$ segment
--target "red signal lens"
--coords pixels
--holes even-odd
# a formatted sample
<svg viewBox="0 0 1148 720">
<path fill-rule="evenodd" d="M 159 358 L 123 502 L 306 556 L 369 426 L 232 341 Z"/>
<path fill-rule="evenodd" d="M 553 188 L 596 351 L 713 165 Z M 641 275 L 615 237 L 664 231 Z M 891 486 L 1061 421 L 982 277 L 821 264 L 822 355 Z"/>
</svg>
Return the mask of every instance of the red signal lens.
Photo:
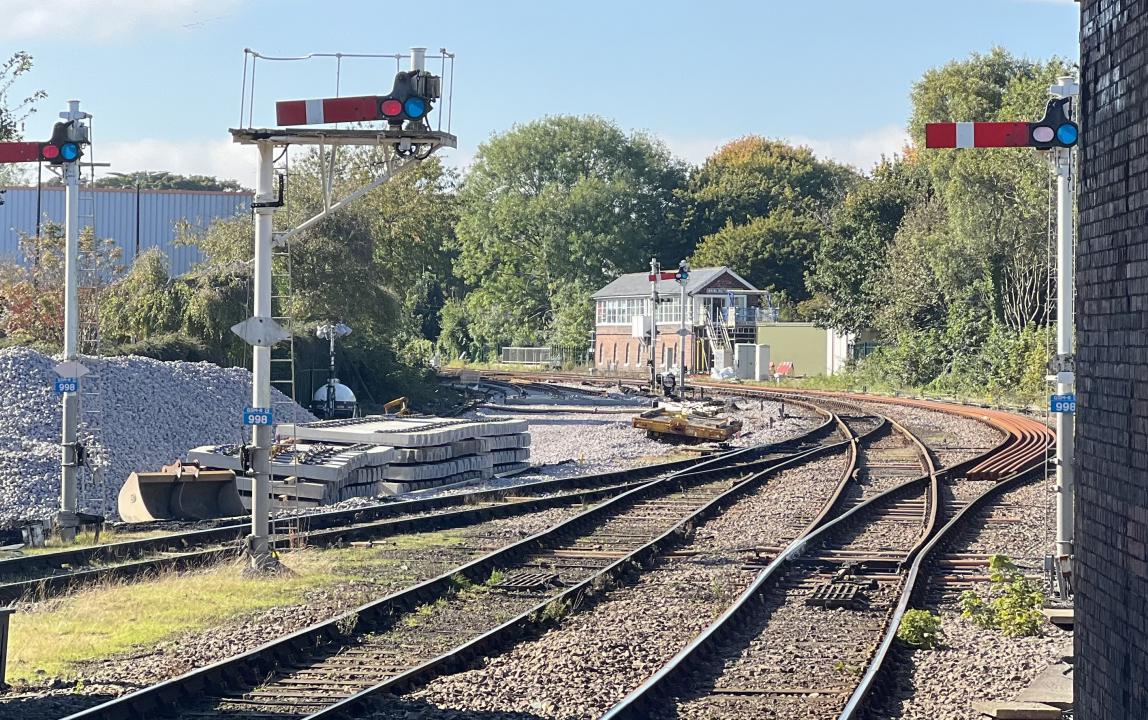
<svg viewBox="0 0 1148 720">
<path fill-rule="evenodd" d="M 41 155 L 42 159 L 52 160 L 59 157 L 60 151 L 56 145 L 46 144 L 41 148 Z"/>
<path fill-rule="evenodd" d="M 380 107 L 382 115 L 386 117 L 396 117 L 402 114 L 403 110 L 403 105 L 399 100 L 391 98 L 383 100 Z"/>
</svg>

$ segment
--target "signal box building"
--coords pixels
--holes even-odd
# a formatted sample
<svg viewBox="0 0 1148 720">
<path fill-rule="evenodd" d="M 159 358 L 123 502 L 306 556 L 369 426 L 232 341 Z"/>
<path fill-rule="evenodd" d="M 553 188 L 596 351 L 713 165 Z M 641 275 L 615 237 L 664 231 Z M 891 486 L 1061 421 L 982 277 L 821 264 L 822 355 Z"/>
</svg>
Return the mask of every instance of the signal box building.
<svg viewBox="0 0 1148 720">
<path fill-rule="evenodd" d="M 764 311 L 761 306 L 762 293 L 728 267 L 692 268 L 686 283 L 687 307 L 687 329 L 692 331 L 684 341 L 686 368 L 691 372 L 708 369 L 713 364 L 713 351 L 737 342 L 755 342 L 756 324 Z M 623 275 L 593 294 L 596 307 L 594 362 L 597 370 L 624 373 L 641 373 L 645 371 L 648 351 L 645 337 L 648 331 L 652 286 L 648 271 Z M 675 280 L 659 280 L 657 284 L 658 295 L 656 344 L 653 350 L 656 367 L 661 371 L 678 368 L 682 357 L 683 339 L 677 335 L 682 318 L 681 285 Z"/>
<path fill-rule="evenodd" d="M 768 291 L 758 290 L 729 267 L 692 268 L 686 283 L 686 338 L 678 335 L 682 315 L 681 286 L 675 279 L 658 281 L 657 336 L 653 352 L 657 371 L 680 370 L 682 354 L 689 373 L 707 372 L 724 358 L 723 368 L 733 364 L 735 344 L 767 344 L 776 366 L 786 362 L 797 375 L 832 374 L 843 367 L 849 356 L 852 338 L 806 323 L 778 322 L 776 309 L 771 305 Z M 592 295 L 596 305 L 596 326 L 593 350 L 595 369 L 601 373 L 643 375 L 646 371 L 649 323 L 652 284 L 648 272 L 624 274 Z"/>
</svg>

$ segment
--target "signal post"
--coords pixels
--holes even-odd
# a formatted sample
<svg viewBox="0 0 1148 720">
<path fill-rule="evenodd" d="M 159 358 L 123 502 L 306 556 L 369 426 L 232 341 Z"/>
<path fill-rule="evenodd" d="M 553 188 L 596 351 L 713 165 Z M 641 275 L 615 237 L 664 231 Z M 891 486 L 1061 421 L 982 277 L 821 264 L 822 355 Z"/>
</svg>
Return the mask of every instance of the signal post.
<svg viewBox="0 0 1148 720">
<path fill-rule="evenodd" d="M 1050 151 L 1050 159 L 1057 182 L 1057 355 L 1049 364 L 1049 380 L 1055 381 L 1057 392 L 1050 399 L 1050 410 L 1056 417 L 1056 470 L 1057 486 L 1056 509 L 1056 552 L 1050 563 L 1060 596 L 1066 599 L 1071 593 L 1074 533 L 1073 524 L 1074 492 L 1074 415 L 1075 411 L 1073 335 L 1074 319 L 1073 292 L 1074 265 L 1073 242 L 1073 198 L 1070 187 L 1072 150 L 1079 140 L 1079 126 L 1070 119 L 1071 100 L 1079 94 L 1075 77 L 1065 76 L 1049 89 L 1053 99 L 1048 101 L 1044 117 L 1038 122 L 983 122 L 931 123 L 926 125 L 926 148 L 1028 147 Z"/>
<path fill-rule="evenodd" d="M 55 124 L 50 142 L 0 142 L 0 163 L 45 162 L 60 169 L 65 187 L 65 282 L 64 295 L 63 362 L 54 367 L 58 376 L 53 387 L 62 399 L 61 464 L 60 505 L 53 522 L 60 536 L 67 541 L 74 540 L 79 523 L 78 510 L 77 469 L 85 463 L 85 450 L 78 440 L 80 413 L 80 394 L 82 378 L 89 371 L 78 361 L 79 319 L 78 295 L 79 249 L 79 202 L 80 160 L 83 155 L 83 145 L 90 141 L 86 121 L 92 116 L 80 110 L 80 101 L 70 100 L 66 111 L 58 115 L 63 121 Z"/>
<path fill-rule="evenodd" d="M 253 202 L 254 224 L 253 316 L 231 329 L 253 347 L 252 406 L 244 410 L 244 424 L 252 426 L 248 471 L 252 477 L 251 532 L 246 541 L 252 569 L 261 570 L 277 566 L 270 539 L 269 524 L 272 469 L 270 454 L 274 432 L 271 384 L 271 347 L 290 338 L 290 329 L 281 327 L 272 317 L 272 252 L 294 236 L 314 226 L 330 215 L 444 147 L 456 147 L 456 138 L 448 132 L 430 129 L 426 118 L 441 97 L 441 79 L 425 70 L 426 48 L 412 48 L 410 70 L 397 72 L 391 92 L 384 96 L 281 101 L 276 104 L 277 128 L 242 128 L 230 130 L 234 142 L 255 146 L 258 152 L 256 194 Z M 274 231 L 274 213 L 284 205 L 282 184 L 275 192 L 273 150 L 293 145 L 315 146 L 320 152 L 340 146 L 378 146 L 387 150 L 378 174 L 369 183 L 338 200 L 331 197 L 334 163 L 318 163 L 330 176 L 323 177 L 323 210 L 288 231 Z M 318 124 L 383 121 L 383 128 L 346 129 L 298 127 Z M 443 58 L 454 58 L 443 50 Z"/>
</svg>

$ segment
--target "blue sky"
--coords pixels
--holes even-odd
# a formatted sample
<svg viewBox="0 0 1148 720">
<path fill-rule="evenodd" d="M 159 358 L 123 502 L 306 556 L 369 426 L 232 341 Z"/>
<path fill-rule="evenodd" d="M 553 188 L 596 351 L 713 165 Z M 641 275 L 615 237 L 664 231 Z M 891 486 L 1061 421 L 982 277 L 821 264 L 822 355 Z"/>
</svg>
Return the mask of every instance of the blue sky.
<svg viewBox="0 0 1148 720">
<path fill-rule="evenodd" d="M 231 145 L 226 129 L 238 123 L 244 47 L 270 55 L 334 52 L 392 53 L 417 45 L 457 52 L 452 126 L 460 144 L 451 161 L 464 166 L 481 141 L 518 123 L 555 113 L 595 113 L 661 137 L 678 156 L 697 163 L 723 142 L 752 132 L 804 143 L 822 155 L 865 167 L 902 144 L 911 85 L 926 69 L 998 45 L 1028 57 L 1077 57 L 1078 5 L 1070 0 L 846 0 L 686 2 L 680 0 L 547 2 L 442 0 L 419 4 L 353 0 L 53 0 L 0 0 L 0 50 L 30 50 L 37 67 L 12 95 L 42 87 L 49 94 L 25 130 L 29 140 L 44 136 L 66 99 L 79 98 L 94 116 L 95 160 L 114 162 L 113 170 L 160 169 L 218 174 L 251 184 L 253 150 Z M 255 124 L 270 124 L 275 100 L 334 95 L 334 60 L 258 65 Z M 390 90 L 394 61 L 344 60 L 342 94 L 381 94 Z"/>
</svg>

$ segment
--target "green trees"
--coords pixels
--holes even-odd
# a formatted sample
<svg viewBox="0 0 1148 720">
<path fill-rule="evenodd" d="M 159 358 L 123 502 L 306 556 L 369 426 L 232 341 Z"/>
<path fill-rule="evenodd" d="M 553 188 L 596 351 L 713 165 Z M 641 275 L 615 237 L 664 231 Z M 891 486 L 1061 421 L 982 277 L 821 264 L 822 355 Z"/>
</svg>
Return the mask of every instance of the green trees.
<svg viewBox="0 0 1148 720">
<path fill-rule="evenodd" d="M 397 364 L 417 365 L 437 351 L 474 360 L 491 359 L 502 345 L 520 344 L 583 350 L 593 326 L 592 292 L 621 273 L 643 271 L 652 255 L 671 267 L 686 257 L 696 266 L 728 265 L 753 283 L 786 299 L 788 312 L 841 330 L 870 333 L 884 347 L 863 367 L 867 377 L 886 383 L 985 393 L 1043 391 L 1043 353 L 1050 330 L 1047 255 L 1049 175 L 1042 156 L 1030 150 L 928 151 L 921 149 L 925 122 L 954 120 L 1009 120 L 1039 117 L 1051 82 L 1067 68 L 1059 59 L 1035 63 L 997 49 L 928 71 L 912 89 L 911 143 L 900 156 L 885 158 L 865 175 L 780 141 L 751 136 L 728 143 L 697 168 L 675 160 L 659 141 L 597 117 L 548 117 L 515 127 L 484 142 L 466 171 L 453 171 L 434 159 L 418 165 L 292 240 L 294 294 L 292 314 L 306 330 L 326 320 L 342 320 L 356 329 L 345 345 L 367 374 L 386 377 Z M 108 336 L 125 344 L 178 334 L 223 357 L 240 358 L 244 350 L 228 328 L 249 314 L 252 231 L 248 217 L 216 223 L 208 232 L 184 238 L 201 246 L 207 261 L 186 277 L 168 279 L 162 256 L 147 253 L 107 294 L 103 313 Z M 11 265 L 0 272 L 0 294 L 9 334 L 51 339 L 57 292 Z M 277 219 L 278 227 L 293 226 L 323 207 L 320 174 L 327 159 L 291 153 L 287 205 Z M 142 172 L 103 178 L 100 186 L 237 190 L 239 184 L 204 177 Z M 339 150 L 332 190 L 336 197 L 368 181 L 380 165 L 375 150 Z M 20 52 L 0 68 L 0 108 L 0 137 L 14 133 L 29 101 L 7 102 L 11 82 L 31 68 L 31 59 Z"/>
<path fill-rule="evenodd" d="M 64 315 L 65 237 L 63 226 L 45 222 L 39 236 L 21 235 L 19 243 L 19 257 L 0 259 L 0 340 L 7 338 L 54 352 L 63 344 Z M 95 276 L 102 278 L 112 278 L 118 274 L 121 254 L 113 242 L 96 237 L 88 228 L 78 238 L 80 251 L 87 266 L 96 269 Z M 87 302 L 91 289 L 82 288 L 81 303 Z"/>
<path fill-rule="evenodd" d="M 105 188 L 154 190 L 159 189 L 174 190 L 239 192 L 246 189 L 236 181 L 223 179 L 202 175 L 182 175 L 165 171 L 137 171 L 128 173 L 120 173 L 114 172 L 98 179 L 93 183 L 94 187 Z"/>
<path fill-rule="evenodd" d="M 33 103 L 47 96 L 44 91 L 36 91 L 26 97 L 16 99 L 8 97 L 15 83 L 33 68 L 33 57 L 25 51 L 17 51 L 0 65 L 0 141 L 8 141 L 18 139 L 22 136 L 23 121 L 33 112 Z"/>
<path fill-rule="evenodd" d="M 803 301 L 809 297 L 804 278 L 804 274 L 821 242 L 823 228 L 812 216 L 797 214 L 787 208 L 776 210 L 768 215 L 754 217 L 739 225 L 731 221 L 718 231 L 705 237 L 690 261 L 695 267 L 729 266 L 757 287 L 783 292 L 786 298 Z"/>
<path fill-rule="evenodd" d="M 803 277 L 821 244 L 831 213 L 858 179 L 855 172 L 843 166 L 817 159 L 811 150 L 751 135 L 726 145 L 711 157 L 692 175 L 685 196 L 689 204 L 684 229 L 697 246 L 690 261 L 696 266 L 728 265 L 759 288 L 783 291 L 790 300 L 806 300 L 810 295 Z"/>
<path fill-rule="evenodd" d="M 1029 149 L 959 150 L 922 150 L 926 122 L 1035 119 L 1041 117 L 1049 86 L 1067 69 L 1062 61 L 1035 62 L 1013 57 L 1000 48 L 928 71 L 913 88 L 909 129 L 915 145 L 904 156 L 878 165 L 871 177 L 853 188 L 832 220 L 833 228 L 817 253 L 809 287 L 824 298 L 818 320 L 841 329 L 875 331 L 886 348 L 868 362 L 870 372 L 892 383 L 979 394 L 1036 396 L 1044 392 L 1042 367 L 1049 322 L 1047 311 L 1051 286 L 1047 259 L 1049 226 L 1049 173 L 1044 156 Z"/>
<path fill-rule="evenodd" d="M 459 323 L 458 309 L 453 307 L 448 346 L 468 345 L 483 355 L 491 355 L 499 345 L 541 343 L 556 334 L 567 337 L 590 327 L 589 293 L 617 275 L 645 267 L 650 257 L 657 256 L 666 264 L 675 264 L 690 251 L 679 230 L 683 205 L 676 192 L 685 182 L 685 168 L 659 143 L 641 134 L 626 135 L 616 125 L 597 117 L 548 117 L 519 126 L 482 144 L 460 190 L 454 270 L 468 289 L 461 309 L 466 323 Z"/>
<path fill-rule="evenodd" d="M 885 256 L 907 212 L 925 199 L 930 189 L 929 177 L 920 163 L 885 159 L 874 168 L 869 178 L 856 184 L 833 215 L 830 226 L 815 254 L 812 271 L 806 280 L 810 290 L 824 299 L 817 319 L 824 325 L 851 332 L 876 328 L 876 316 L 884 304 L 888 281 L 881 272 Z"/>
</svg>

